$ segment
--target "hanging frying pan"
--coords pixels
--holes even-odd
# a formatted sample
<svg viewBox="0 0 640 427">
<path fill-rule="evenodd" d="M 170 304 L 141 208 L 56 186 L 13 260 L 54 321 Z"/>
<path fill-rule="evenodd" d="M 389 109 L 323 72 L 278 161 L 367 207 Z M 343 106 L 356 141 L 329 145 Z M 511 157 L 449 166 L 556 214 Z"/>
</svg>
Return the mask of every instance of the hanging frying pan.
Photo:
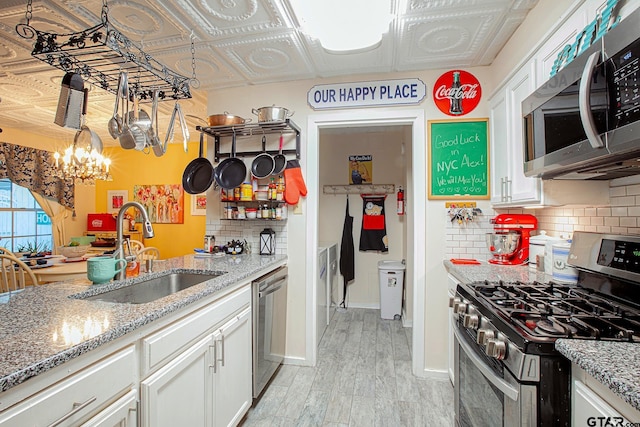
<svg viewBox="0 0 640 427">
<path fill-rule="evenodd" d="M 271 175 L 279 175 L 285 170 L 286 166 L 286 156 L 282 153 L 283 145 L 283 137 L 284 136 L 280 135 L 279 144 L 279 152 L 273 157 L 274 161 L 274 168 Z"/>
<path fill-rule="evenodd" d="M 182 184 L 185 191 L 190 194 L 197 194 L 205 192 L 212 184 L 214 177 L 214 168 L 210 161 L 205 157 L 203 157 L 203 132 L 200 136 L 199 157 L 191 161 L 187 166 L 183 174 Z"/>
<path fill-rule="evenodd" d="M 256 157 L 254 159 L 251 166 L 251 171 L 253 176 L 258 179 L 262 179 L 267 177 L 272 174 L 275 164 L 274 158 L 270 154 L 266 152 L 266 138 L 263 134 L 262 143 L 262 150 L 263 152 Z"/>
<path fill-rule="evenodd" d="M 215 170 L 215 180 L 220 187 L 226 190 L 229 190 L 239 186 L 245 180 L 247 171 L 245 163 L 240 159 L 235 157 L 236 155 L 236 136 L 234 131 L 232 138 L 232 148 L 231 157 L 224 160 L 219 164 Z"/>
</svg>

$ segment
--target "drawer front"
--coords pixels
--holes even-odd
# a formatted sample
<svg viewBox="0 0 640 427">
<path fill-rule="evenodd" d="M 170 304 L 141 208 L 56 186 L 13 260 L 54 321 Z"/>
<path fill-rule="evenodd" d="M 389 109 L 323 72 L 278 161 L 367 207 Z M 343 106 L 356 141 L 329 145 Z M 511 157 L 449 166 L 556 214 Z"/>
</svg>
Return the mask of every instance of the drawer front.
<svg viewBox="0 0 640 427">
<path fill-rule="evenodd" d="M 56 426 L 65 426 L 78 425 L 80 421 L 94 414 L 108 402 L 131 388 L 134 382 L 136 361 L 134 347 L 130 346 L 108 357 L 65 379 L 60 383 L 46 389 L 9 409 L 0 415 L 0 426 L 48 426 L 57 422 Z"/>
<path fill-rule="evenodd" d="M 169 361 L 171 357 L 181 352 L 188 345 L 206 333 L 233 314 L 249 305 L 251 300 L 250 284 L 240 290 L 229 295 L 159 331 L 143 339 L 142 343 L 143 371 L 143 377 Z"/>
</svg>

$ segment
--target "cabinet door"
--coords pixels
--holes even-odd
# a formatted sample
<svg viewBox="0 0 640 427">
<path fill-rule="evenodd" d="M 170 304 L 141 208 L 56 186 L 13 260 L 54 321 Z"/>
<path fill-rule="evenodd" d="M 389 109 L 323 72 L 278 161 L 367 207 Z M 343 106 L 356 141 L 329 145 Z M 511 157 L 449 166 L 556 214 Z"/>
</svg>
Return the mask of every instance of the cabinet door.
<svg viewBox="0 0 640 427">
<path fill-rule="evenodd" d="M 534 61 L 523 66 L 512 78 L 507 85 L 508 126 L 509 146 L 509 166 L 510 170 L 509 177 L 509 194 L 512 202 L 538 202 L 540 198 L 540 178 L 525 177 L 523 167 L 524 159 L 523 132 L 522 101 L 533 92 L 535 83 L 534 78 L 535 74 Z"/>
<path fill-rule="evenodd" d="M 506 202 L 505 197 L 505 180 L 508 175 L 508 144 L 507 129 L 508 123 L 505 90 L 502 90 L 490 100 L 490 129 L 491 141 L 490 145 L 491 157 L 491 203 L 498 204 Z"/>
<path fill-rule="evenodd" d="M 215 427 L 230 426 L 237 425 L 251 405 L 252 401 L 252 361 L 251 330 L 251 310 L 248 308 L 220 328 L 214 335 L 215 346 L 213 352 L 215 360 L 213 395 L 213 418 Z"/>
<path fill-rule="evenodd" d="M 141 383 L 142 425 L 147 427 L 208 426 L 211 422 L 211 383 L 212 385 L 210 347 L 214 344 L 210 335 L 195 344 Z"/>
<path fill-rule="evenodd" d="M 572 426 L 605 425 L 603 418 L 610 420 L 606 425 L 627 425 L 628 421 L 624 420 L 621 414 L 612 407 L 586 385 L 582 382 L 578 380 L 573 380 L 574 391 L 572 394 L 573 401 L 572 416 Z M 594 424 L 601 421 L 602 419 L 603 424 Z"/>
<path fill-rule="evenodd" d="M 124 396 L 98 414 L 86 423 L 81 425 L 83 427 L 137 427 L 137 393 L 132 390 Z"/>
</svg>

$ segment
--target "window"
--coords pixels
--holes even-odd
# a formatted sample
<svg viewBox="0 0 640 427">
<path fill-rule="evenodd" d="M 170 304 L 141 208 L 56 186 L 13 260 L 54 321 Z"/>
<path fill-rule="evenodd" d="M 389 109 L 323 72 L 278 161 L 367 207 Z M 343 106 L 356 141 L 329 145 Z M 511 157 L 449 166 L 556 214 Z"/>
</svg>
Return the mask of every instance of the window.
<svg viewBox="0 0 640 427">
<path fill-rule="evenodd" d="M 19 252 L 25 250 L 39 252 L 52 250 L 52 226 L 50 218 L 40 207 L 28 189 L 15 184 L 7 179 L 0 179 L 0 245 L 14 252 Z"/>
</svg>

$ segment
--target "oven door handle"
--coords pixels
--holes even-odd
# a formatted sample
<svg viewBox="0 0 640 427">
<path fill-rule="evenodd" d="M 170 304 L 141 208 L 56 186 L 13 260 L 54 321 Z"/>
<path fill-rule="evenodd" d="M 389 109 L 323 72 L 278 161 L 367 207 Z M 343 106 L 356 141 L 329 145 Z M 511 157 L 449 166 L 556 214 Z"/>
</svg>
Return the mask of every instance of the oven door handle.
<svg viewBox="0 0 640 427">
<path fill-rule="evenodd" d="M 494 372 L 484 364 L 484 363 L 475 353 L 471 347 L 460 334 L 457 328 L 454 327 L 454 332 L 456 339 L 461 347 L 462 347 L 466 355 L 474 364 L 487 380 L 489 381 L 505 395 L 515 402 L 518 399 L 519 391 L 503 379 L 496 376 Z"/>
</svg>

